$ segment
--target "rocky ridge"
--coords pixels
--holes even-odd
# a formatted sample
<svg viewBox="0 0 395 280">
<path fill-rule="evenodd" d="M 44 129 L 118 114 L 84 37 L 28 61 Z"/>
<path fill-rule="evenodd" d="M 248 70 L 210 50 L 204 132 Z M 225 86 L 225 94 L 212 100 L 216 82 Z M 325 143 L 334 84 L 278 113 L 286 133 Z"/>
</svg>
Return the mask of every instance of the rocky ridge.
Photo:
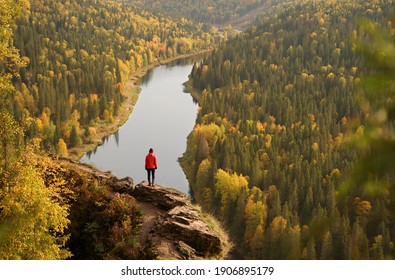
<svg viewBox="0 0 395 280">
<path fill-rule="evenodd" d="M 221 230 L 215 219 L 201 211 L 199 207 L 193 205 L 187 196 L 176 190 L 157 185 L 151 186 L 144 182 L 134 185 L 133 180 L 128 177 L 120 179 L 108 172 L 103 172 L 79 162 L 67 159 L 57 159 L 58 162 L 70 170 L 77 170 L 94 179 L 95 182 L 105 186 L 114 193 L 114 197 L 125 195 L 133 196 L 135 207 L 143 213 L 140 227 L 139 240 L 140 246 L 146 247 L 149 250 L 153 250 L 156 259 L 221 259 L 225 258 L 230 248 L 227 235 Z"/>
</svg>

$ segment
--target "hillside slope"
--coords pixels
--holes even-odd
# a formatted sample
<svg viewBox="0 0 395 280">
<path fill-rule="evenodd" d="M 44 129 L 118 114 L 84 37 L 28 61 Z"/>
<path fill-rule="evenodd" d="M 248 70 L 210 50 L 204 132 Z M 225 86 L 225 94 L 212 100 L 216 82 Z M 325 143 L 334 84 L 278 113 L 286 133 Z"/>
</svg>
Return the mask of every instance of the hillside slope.
<svg viewBox="0 0 395 280">
<path fill-rule="evenodd" d="M 214 44 L 215 40 L 212 34 L 203 31 L 188 20 L 173 20 L 167 17 L 158 17 L 144 10 L 137 11 L 129 5 L 124 5 L 114 1 L 75 0 L 71 1 L 31 1 L 30 9 L 24 9 L 21 16 L 17 19 L 14 31 L 14 42 L 26 67 L 18 67 L 18 73 L 13 80 L 16 90 L 8 95 L 5 104 L 16 120 L 25 124 L 26 138 L 40 138 L 42 150 L 67 157 L 68 148 L 78 147 L 83 143 L 94 143 L 98 130 L 112 125 L 122 109 L 121 105 L 124 101 L 133 102 L 137 96 L 127 99 L 130 95 L 128 83 L 130 76 L 145 67 L 155 65 L 166 60 L 208 49 Z"/>
<path fill-rule="evenodd" d="M 376 259 L 394 255 L 394 217 L 390 210 L 390 195 L 387 191 L 378 197 L 358 190 L 346 199 L 340 200 L 338 194 L 341 183 L 358 157 L 357 151 L 346 145 L 350 125 L 354 123 L 353 132 L 363 133 L 365 116 L 358 103 L 357 93 L 362 80 L 372 69 L 357 50 L 357 42 L 371 40 L 363 25 L 359 23 L 361 17 L 368 18 L 390 33 L 393 25 L 392 18 L 395 10 L 394 1 L 291 1 L 275 14 L 262 18 L 257 24 L 215 50 L 207 59 L 195 65 L 189 83 L 201 107 L 195 128 L 189 137 L 187 150 L 182 159 L 182 163 L 198 203 L 205 209 L 214 213 L 229 229 L 239 248 L 247 258 L 271 259 Z"/>
<path fill-rule="evenodd" d="M 219 1 L 205 0 L 189 0 L 185 1 L 167 0 L 117 0 L 126 3 L 132 3 L 132 4 L 152 12 L 170 16 L 173 18 L 186 18 L 192 20 L 197 23 L 203 23 L 209 26 L 211 25 L 222 24 L 228 21 L 235 20 L 260 6 L 266 5 L 266 3 L 276 2 L 277 1 L 259 0 L 245 0 L 229 1 L 223 0 Z"/>
<path fill-rule="evenodd" d="M 186 196 L 177 191 L 159 186 L 150 187 L 145 183 L 134 185 L 131 178 L 119 179 L 109 173 L 99 171 L 93 168 L 75 161 L 63 159 L 57 159 L 50 164 L 43 165 L 46 182 L 51 185 L 56 181 L 62 183 L 57 185 L 61 188 L 65 186 L 70 207 L 70 224 L 65 233 L 71 235 L 67 245 L 73 255 L 72 259 L 220 259 L 225 258 L 230 248 L 227 235 L 220 228 L 216 221 L 193 205 Z"/>
</svg>

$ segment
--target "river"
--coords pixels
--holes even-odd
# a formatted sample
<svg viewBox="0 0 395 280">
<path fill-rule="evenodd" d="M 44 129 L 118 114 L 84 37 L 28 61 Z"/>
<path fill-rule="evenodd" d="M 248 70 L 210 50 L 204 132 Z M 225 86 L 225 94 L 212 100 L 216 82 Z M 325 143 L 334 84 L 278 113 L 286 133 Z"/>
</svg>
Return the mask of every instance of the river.
<svg viewBox="0 0 395 280">
<path fill-rule="evenodd" d="M 155 183 L 165 186 L 174 188 L 189 195 L 189 185 L 184 173 L 177 160 L 186 151 L 186 140 L 188 135 L 192 130 L 196 121 L 197 105 L 189 94 L 184 92 L 183 83 L 187 81 L 193 65 L 181 61 L 170 65 L 156 67 L 145 75 L 140 83 L 141 91 L 136 104 L 126 123 L 120 128 L 118 132 L 104 139 L 103 145 L 99 146 L 94 150 L 85 154 L 79 161 L 90 164 L 103 171 L 110 171 L 119 178 L 130 176 L 136 184 L 148 179 L 144 167 L 145 157 L 152 146 L 157 157 L 158 166 Z"/>
</svg>

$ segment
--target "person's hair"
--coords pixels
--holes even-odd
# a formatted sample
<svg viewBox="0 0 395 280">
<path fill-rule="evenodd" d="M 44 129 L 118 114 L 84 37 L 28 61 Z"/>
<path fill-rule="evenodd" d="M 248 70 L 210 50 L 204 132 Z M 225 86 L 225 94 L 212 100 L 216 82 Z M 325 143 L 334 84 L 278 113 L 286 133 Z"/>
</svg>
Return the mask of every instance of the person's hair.
<svg viewBox="0 0 395 280">
<path fill-rule="evenodd" d="M 153 149 L 151 147 L 149 150 L 149 153 L 153 153 Z"/>
</svg>

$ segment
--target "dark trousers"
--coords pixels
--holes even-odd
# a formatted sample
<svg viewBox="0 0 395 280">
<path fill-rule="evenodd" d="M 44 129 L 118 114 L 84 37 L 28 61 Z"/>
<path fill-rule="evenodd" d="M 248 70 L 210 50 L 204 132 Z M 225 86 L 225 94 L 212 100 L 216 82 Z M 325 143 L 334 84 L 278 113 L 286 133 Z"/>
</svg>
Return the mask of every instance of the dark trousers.
<svg viewBox="0 0 395 280">
<path fill-rule="evenodd" d="M 152 183 L 154 183 L 155 177 L 155 169 L 146 169 L 147 171 L 148 181 L 150 185 L 151 183 L 151 174 L 152 176 Z"/>
</svg>

